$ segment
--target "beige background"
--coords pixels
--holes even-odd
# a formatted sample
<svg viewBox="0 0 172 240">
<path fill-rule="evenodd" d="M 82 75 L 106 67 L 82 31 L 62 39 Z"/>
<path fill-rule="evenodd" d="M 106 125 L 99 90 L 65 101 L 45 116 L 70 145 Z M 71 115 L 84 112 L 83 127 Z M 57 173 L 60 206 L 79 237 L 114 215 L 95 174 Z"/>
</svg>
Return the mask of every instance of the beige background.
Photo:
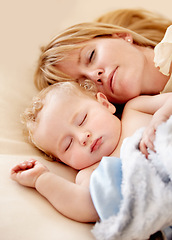
<svg viewBox="0 0 172 240">
<path fill-rule="evenodd" d="M 66 218 L 60 214 L 43 198 L 33 189 L 23 187 L 14 182 L 9 177 L 10 168 L 17 163 L 30 157 L 34 157 L 38 158 L 54 172 L 61 175 L 70 180 L 73 180 L 75 172 L 60 164 L 46 161 L 41 153 L 25 141 L 22 132 L 22 127 L 20 123 L 20 114 L 28 104 L 33 96 L 37 91 L 34 86 L 33 81 L 33 77 L 35 66 L 39 53 L 40 46 L 47 43 L 54 35 L 64 28 L 76 23 L 93 20 L 102 14 L 115 9 L 122 8 L 144 8 L 158 12 L 169 17 L 171 16 L 172 0 L 165 0 L 161 1 L 157 0 L 121 0 L 119 1 L 111 0 L 28 0 L 0 0 L 0 240 L 7 240 L 77 240 L 75 239 L 89 240 L 94 239 L 90 232 L 92 225 L 77 223 Z"/>
</svg>

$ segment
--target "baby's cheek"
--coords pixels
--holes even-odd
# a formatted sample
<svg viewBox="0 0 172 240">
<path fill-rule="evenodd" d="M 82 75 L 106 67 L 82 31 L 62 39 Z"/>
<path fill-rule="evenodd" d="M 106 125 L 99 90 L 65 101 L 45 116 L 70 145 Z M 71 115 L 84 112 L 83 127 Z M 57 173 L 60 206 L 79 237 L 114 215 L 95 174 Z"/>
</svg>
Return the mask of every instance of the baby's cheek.
<svg viewBox="0 0 172 240">
<path fill-rule="evenodd" d="M 72 154 L 70 162 L 71 167 L 76 168 L 74 169 L 80 170 L 84 168 L 86 168 L 90 166 L 90 158 L 86 152 L 87 151 L 79 151 L 77 148 L 73 154 Z M 83 150 L 84 150 L 86 150 L 86 146 L 85 149 L 84 149 L 84 147 L 83 146 Z"/>
</svg>

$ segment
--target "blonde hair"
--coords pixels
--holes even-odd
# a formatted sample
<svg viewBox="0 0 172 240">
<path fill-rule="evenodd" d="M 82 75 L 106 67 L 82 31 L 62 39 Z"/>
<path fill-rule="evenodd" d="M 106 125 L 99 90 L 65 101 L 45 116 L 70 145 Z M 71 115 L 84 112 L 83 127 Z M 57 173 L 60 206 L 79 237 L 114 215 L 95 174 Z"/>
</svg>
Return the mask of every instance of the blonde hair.
<svg viewBox="0 0 172 240">
<path fill-rule="evenodd" d="M 144 9 L 117 9 L 119 10 L 112 11 L 105 14 L 96 19 L 95 21 L 101 23 L 106 23 L 121 26 L 125 28 L 129 29 L 143 36 L 148 39 L 158 43 L 161 41 L 168 26 L 172 24 L 172 20 L 169 19 L 165 17 L 158 13 L 149 11 Z"/>
<path fill-rule="evenodd" d="M 132 10 L 124 9 L 122 10 L 114 11 L 103 16 L 93 22 L 87 23 L 83 23 L 72 26 L 63 32 L 58 35 L 46 46 L 41 49 L 42 51 L 40 56 L 38 62 L 37 68 L 35 74 L 35 85 L 40 91 L 41 89 L 57 82 L 63 81 L 76 80 L 67 75 L 59 70 L 57 66 L 57 63 L 63 60 L 72 50 L 77 49 L 83 46 L 84 42 L 97 37 L 109 37 L 116 33 L 128 33 L 132 35 L 133 39 L 133 43 L 141 46 L 154 48 L 158 42 L 160 42 L 164 34 L 166 29 L 171 23 L 171 21 L 159 16 L 159 15 L 149 12 L 145 10 Z"/>
<path fill-rule="evenodd" d="M 27 107 L 23 113 L 21 115 L 21 122 L 24 124 L 25 130 L 24 132 L 30 143 L 32 144 L 42 151 L 47 155 L 51 157 L 52 159 L 57 160 L 57 159 L 44 149 L 41 148 L 35 141 L 33 135 L 36 128 L 39 123 L 38 113 L 44 108 L 45 100 L 49 93 L 56 94 L 60 93 L 62 91 L 63 95 L 68 94 L 68 95 L 73 93 L 74 94 L 81 96 L 81 94 L 85 94 L 86 96 L 94 98 L 96 101 L 96 93 L 97 93 L 95 85 L 92 81 L 86 80 L 83 86 L 81 86 L 77 83 L 75 81 L 71 81 L 59 82 L 49 86 L 48 87 L 41 90 L 38 94 L 38 95 L 33 98 L 31 103 L 29 107 Z"/>
</svg>

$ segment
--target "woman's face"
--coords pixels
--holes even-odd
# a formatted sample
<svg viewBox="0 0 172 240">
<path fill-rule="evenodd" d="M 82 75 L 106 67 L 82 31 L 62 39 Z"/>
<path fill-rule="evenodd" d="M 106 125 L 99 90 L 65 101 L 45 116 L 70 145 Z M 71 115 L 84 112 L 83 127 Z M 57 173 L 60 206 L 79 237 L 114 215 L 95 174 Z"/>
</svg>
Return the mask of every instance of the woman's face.
<svg viewBox="0 0 172 240">
<path fill-rule="evenodd" d="M 140 49 L 141 48 L 132 43 L 132 36 L 125 34 L 122 38 L 117 38 L 113 37 L 109 38 L 97 38 L 87 41 L 84 47 L 72 51 L 67 58 L 57 65 L 59 69 L 73 78 L 80 80 L 89 79 L 95 82 L 99 91 L 103 92 L 111 102 L 122 103 L 127 101 L 132 98 L 141 94 L 142 84 L 144 80 L 144 76 L 146 68 L 145 65 L 146 61 L 145 57 L 143 53 Z"/>
</svg>

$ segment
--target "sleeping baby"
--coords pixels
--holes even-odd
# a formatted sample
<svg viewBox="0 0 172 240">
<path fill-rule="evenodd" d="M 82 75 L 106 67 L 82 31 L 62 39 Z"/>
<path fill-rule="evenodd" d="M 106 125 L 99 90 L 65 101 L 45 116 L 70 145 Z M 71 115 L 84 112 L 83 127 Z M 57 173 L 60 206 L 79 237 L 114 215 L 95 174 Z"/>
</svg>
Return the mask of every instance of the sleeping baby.
<svg viewBox="0 0 172 240">
<path fill-rule="evenodd" d="M 103 93 L 94 91 L 91 84 L 85 88 L 81 87 L 73 81 L 57 83 L 41 91 L 23 115 L 23 121 L 27 128 L 29 137 L 34 145 L 54 159 L 62 162 L 78 171 L 75 182 L 71 182 L 51 172 L 39 161 L 33 159 L 17 164 L 11 171 L 11 178 L 22 185 L 34 188 L 43 196 L 62 214 L 74 220 L 81 222 L 97 222 L 93 231 L 97 239 L 148 239 L 151 234 L 168 226 L 172 223 L 169 208 L 172 201 L 171 182 L 171 172 L 169 163 L 172 150 L 172 126 L 170 117 L 172 113 L 171 103 L 172 97 L 171 93 L 160 94 L 156 96 L 140 96 L 128 102 L 124 109 L 121 120 L 114 115 L 116 108 L 107 99 Z"/>
</svg>

